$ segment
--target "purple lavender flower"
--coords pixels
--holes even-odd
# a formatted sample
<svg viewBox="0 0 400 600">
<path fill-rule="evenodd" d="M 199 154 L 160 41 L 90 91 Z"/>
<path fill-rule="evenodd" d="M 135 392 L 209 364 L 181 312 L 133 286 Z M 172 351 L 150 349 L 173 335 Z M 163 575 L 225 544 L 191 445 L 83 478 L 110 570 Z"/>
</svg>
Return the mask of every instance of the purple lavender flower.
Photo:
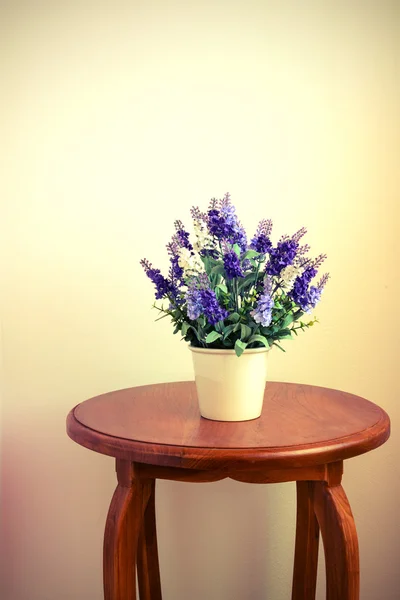
<svg viewBox="0 0 400 600">
<path fill-rule="evenodd" d="M 182 282 L 182 279 L 184 271 L 179 265 L 179 257 L 178 253 L 180 247 L 177 238 L 177 236 L 173 236 L 171 242 L 167 244 L 167 250 L 170 257 L 171 266 L 170 269 L 170 275 L 171 281 L 177 281 L 181 286 Z"/>
<path fill-rule="evenodd" d="M 298 243 L 301 238 L 307 233 L 307 229 L 304 227 L 303 227 L 295 233 L 292 237 L 293 240 Z"/>
<path fill-rule="evenodd" d="M 330 276 L 329 273 L 325 273 L 320 280 L 317 285 L 318 290 L 322 292 Z"/>
<path fill-rule="evenodd" d="M 317 258 L 313 260 L 311 266 L 316 269 L 318 269 L 327 257 L 327 255 L 325 254 L 320 254 Z"/>
<path fill-rule="evenodd" d="M 214 291 L 209 286 L 208 277 L 203 275 L 204 276 L 197 279 L 193 279 L 190 283 L 186 295 L 188 315 L 189 319 L 196 320 L 202 313 L 206 317 L 210 324 L 215 324 L 228 316 L 228 312 L 219 305 Z"/>
<path fill-rule="evenodd" d="M 169 295 L 175 298 L 178 294 L 177 288 L 173 285 L 171 281 L 164 277 L 161 273 L 159 269 L 154 269 L 149 261 L 143 258 L 140 262 L 150 280 L 153 282 L 156 288 L 155 297 L 156 299 L 160 299 L 165 297 Z"/>
<path fill-rule="evenodd" d="M 241 267 L 239 258 L 235 252 L 232 250 L 226 253 L 223 258 L 224 266 L 227 278 L 232 279 L 236 277 L 243 277 L 244 275 Z"/>
<path fill-rule="evenodd" d="M 308 311 L 313 304 L 311 303 L 315 302 L 314 307 L 319 298 L 316 301 L 318 291 L 320 297 L 319 289 L 314 288 L 315 291 L 311 292 L 308 288 L 310 281 L 316 276 L 317 271 L 314 267 L 309 267 L 301 275 L 296 278 L 292 289 L 288 294 L 300 307 L 304 311 Z"/>
<path fill-rule="evenodd" d="M 219 240 L 225 239 L 229 239 L 234 233 L 234 229 L 231 222 L 227 221 L 223 214 L 219 210 L 215 209 L 208 210 L 208 226 L 210 234 L 214 235 Z"/>
<path fill-rule="evenodd" d="M 316 304 L 320 301 L 322 292 L 317 288 L 319 287 L 311 286 L 310 287 L 308 295 L 309 309 L 311 308 L 315 308 Z"/>
<path fill-rule="evenodd" d="M 255 234 L 250 243 L 250 248 L 258 252 L 262 253 L 266 253 L 270 251 L 272 247 L 272 244 L 270 240 L 270 236 L 272 229 L 272 221 L 264 219 L 259 222 L 259 223 Z"/>
<path fill-rule="evenodd" d="M 214 236 L 221 241 L 226 240 L 233 244 L 237 243 L 243 252 L 247 247 L 247 238 L 244 228 L 239 221 L 235 212 L 235 208 L 231 203 L 230 195 L 228 192 L 219 203 L 215 198 L 211 200 L 209 209 L 207 215 L 208 227 L 210 234 Z"/>
<path fill-rule="evenodd" d="M 171 257 L 170 262 L 171 260 L 171 279 L 175 279 L 176 280 L 181 281 L 184 273 L 182 266 L 181 268 L 178 263 L 179 259 L 178 255 L 174 255 L 176 256 Z"/>
<path fill-rule="evenodd" d="M 199 207 L 195 206 L 192 206 L 190 210 L 191 215 L 193 220 L 199 222 L 199 223 L 203 222 L 207 223 L 207 214 L 200 211 Z"/>
<path fill-rule="evenodd" d="M 187 313 L 190 320 L 195 320 L 202 314 L 203 310 L 203 306 L 201 300 L 200 290 L 195 285 L 195 279 L 191 284 L 190 284 L 186 293 L 187 309 Z"/>
<path fill-rule="evenodd" d="M 264 280 L 264 286 L 263 292 L 260 296 L 258 300 L 257 304 L 254 310 L 250 313 L 256 323 L 260 323 L 262 326 L 266 327 L 271 324 L 272 316 L 272 309 L 274 305 L 274 302 L 271 296 L 272 290 L 272 282 L 270 277 L 266 276 Z"/>
<path fill-rule="evenodd" d="M 238 244 L 238 245 L 243 253 L 247 250 L 247 236 L 244 228 L 238 220 L 237 223 L 235 231 L 230 240 L 232 244 Z"/>
<path fill-rule="evenodd" d="M 184 228 L 182 221 L 178 220 L 176 220 L 174 224 L 176 229 L 176 239 L 180 247 L 183 247 L 188 249 L 189 250 L 193 250 L 193 247 L 189 240 L 189 234 Z"/>
<path fill-rule="evenodd" d="M 250 247 L 252 249 L 256 251 L 264 254 L 269 252 L 270 251 L 272 247 L 272 243 L 269 238 L 264 235 L 265 234 L 261 234 L 257 237 L 254 237 L 251 242 Z"/>
<path fill-rule="evenodd" d="M 223 308 L 219 304 L 216 297 L 215 293 L 211 288 L 200 289 L 200 296 L 203 308 L 203 312 L 210 324 L 214 325 L 228 316 L 228 312 Z"/>
<path fill-rule="evenodd" d="M 292 239 L 283 239 L 277 243 L 277 248 L 270 248 L 269 255 L 270 258 L 266 270 L 267 274 L 278 276 L 283 268 L 293 264 L 298 247 L 298 243 Z"/>
</svg>

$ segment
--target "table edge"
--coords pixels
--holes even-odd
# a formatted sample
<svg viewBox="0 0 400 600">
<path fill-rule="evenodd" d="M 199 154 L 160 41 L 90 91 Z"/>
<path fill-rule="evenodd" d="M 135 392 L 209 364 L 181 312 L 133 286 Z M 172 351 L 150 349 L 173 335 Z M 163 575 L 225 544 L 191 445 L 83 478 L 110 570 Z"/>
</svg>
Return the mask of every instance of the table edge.
<svg viewBox="0 0 400 600">
<path fill-rule="evenodd" d="M 261 464 L 274 468 L 286 468 L 313 466 L 350 458 L 366 453 L 384 444 L 390 436 L 390 418 L 382 408 L 376 405 L 380 412 L 380 419 L 372 426 L 359 432 L 323 443 L 317 442 L 300 445 L 251 448 L 207 448 L 199 446 L 181 446 L 139 441 L 108 435 L 82 424 L 75 416 L 75 411 L 79 404 L 69 412 L 67 419 L 67 434 L 74 441 L 82 446 L 102 454 L 125 460 L 155 465 L 202 469 L 217 468 L 259 468 Z"/>
</svg>

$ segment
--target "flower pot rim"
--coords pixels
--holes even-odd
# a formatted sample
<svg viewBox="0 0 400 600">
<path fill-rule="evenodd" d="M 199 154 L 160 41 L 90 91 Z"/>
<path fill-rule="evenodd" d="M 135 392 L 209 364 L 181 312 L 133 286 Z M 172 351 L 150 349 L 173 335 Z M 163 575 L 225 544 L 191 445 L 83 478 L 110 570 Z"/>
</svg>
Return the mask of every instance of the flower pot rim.
<svg viewBox="0 0 400 600">
<path fill-rule="evenodd" d="M 197 347 L 189 345 L 189 349 L 193 352 L 196 352 L 206 354 L 236 355 L 235 349 L 225 349 L 205 348 Z M 242 355 L 257 354 L 267 352 L 271 349 L 263 346 L 262 348 L 245 349 Z"/>
</svg>

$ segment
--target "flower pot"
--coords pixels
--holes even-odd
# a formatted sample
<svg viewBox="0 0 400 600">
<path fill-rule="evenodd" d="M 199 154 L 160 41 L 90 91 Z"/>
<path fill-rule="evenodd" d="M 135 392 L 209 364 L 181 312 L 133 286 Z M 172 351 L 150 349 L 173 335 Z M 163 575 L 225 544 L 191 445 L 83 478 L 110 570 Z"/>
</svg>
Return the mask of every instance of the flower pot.
<svg viewBox="0 0 400 600">
<path fill-rule="evenodd" d="M 258 418 L 261 414 L 267 373 L 267 364 L 268 348 L 261 348 L 245 350 L 241 356 L 237 357 L 234 350 L 201 348 L 189 346 L 192 354 L 199 405 L 201 415 L 208 419 L 223 421 L 244 421 Z"/>
</svg>

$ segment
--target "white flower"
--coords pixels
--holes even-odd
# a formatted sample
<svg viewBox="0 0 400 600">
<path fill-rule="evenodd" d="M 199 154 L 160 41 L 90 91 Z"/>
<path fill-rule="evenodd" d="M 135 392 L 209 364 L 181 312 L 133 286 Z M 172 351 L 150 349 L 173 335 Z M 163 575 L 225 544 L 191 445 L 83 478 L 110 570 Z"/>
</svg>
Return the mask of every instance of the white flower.
<svg viewBox="0 0 400 600">
<path fill-rule="evenodd" d="M 204 266 L 202 261 L 197 253 L 192 254 L 191 251 L 186 248 L 180 248 L 178 252 L 178 264 L 184 271 L 184 276 L 192 276 L 204 272 Z"/>
<path fill-rule="evenodd" d="M 298 276 L 302 274 L 303 270 L 302 268 L 293 266 L 294 265 L 290 265 L 281 270 L 280 277 L 283 281 L 282 287 L 287 291 L 290 291 L 292 288 L 295 280 Z"/>
<path fill-rule="evenodd" d="M 204 227 L 201 222 L 195 220 L 193 223 L 194 228 L 194 232 L 196 236 L 196 241 L 193 245 L 195 251 L 199 252 L 204 249 L 212 249 L 214 246 L 213 238 L 209 235 L 207 231 Z"/>
</svg>

